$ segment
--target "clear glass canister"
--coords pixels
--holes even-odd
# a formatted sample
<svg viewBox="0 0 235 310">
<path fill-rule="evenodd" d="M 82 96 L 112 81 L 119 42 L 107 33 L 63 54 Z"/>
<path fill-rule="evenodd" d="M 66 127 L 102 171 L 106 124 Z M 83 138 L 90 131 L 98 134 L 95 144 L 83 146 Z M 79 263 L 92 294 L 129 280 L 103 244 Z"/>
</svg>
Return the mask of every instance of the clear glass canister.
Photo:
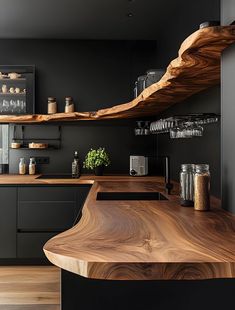
<svg viewBox="0 0 235 310">
<path fill-rule="evenodd" d="M 181 205 L 186 207 L 195 205 L 194 204 L 194 173 L 195 165 L 193 164 L 183 164 L 181 165 L 180 180 L 180 189 Z"/>
<path fill-rule="evenodd" d="M 201 164 L 195 166 L 194 186 L 195 186 L 194 202 L 194 206 L 195 210 L 202 211 L 206 211 L 210 209 L 210 176 L 209 165 L 207 164 Z"/>
</svg>

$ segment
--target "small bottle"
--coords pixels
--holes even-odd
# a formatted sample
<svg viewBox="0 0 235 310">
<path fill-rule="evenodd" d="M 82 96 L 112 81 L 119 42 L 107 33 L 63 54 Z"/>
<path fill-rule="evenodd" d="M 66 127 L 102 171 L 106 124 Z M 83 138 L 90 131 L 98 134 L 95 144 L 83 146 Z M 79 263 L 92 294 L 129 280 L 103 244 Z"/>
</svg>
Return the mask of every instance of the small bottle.
<svg viewBox="0 0 235 310">
<path fill-rule="evenodd" d="M 48 114 L 53 114 L 57 113 L 57 105 L 56 98 L 52 97 L 48 97 Z"/>
<path fill-rule="evenodd" d="M 21 175 L 25 175 L 26 173 L 26 168 L 25 159 L 24 158 L 20 158 L 19 167 L 19 174 Z"/>
<path fill-rule="evenodd" d="M 74 107 L 73 98 L 71 97 L 66 97 L 65 100 L 65 113 L 70 113 L 74 112 Z"/>
<path fill-rule="evenodd" d="M 78 153 L 76 150 L 74 154 L 74 159 L 72 163 L 72 178 L 78 178 L 80 177 L 80 173 L 79 160 Z"/>
<path fill-rule="evenodd" d="M 29 169 L 29 175 L 34 175 L 36 172 L 36 165 L 35 158 L 30 158 Z"/>
<path fill-rule="evenodd" d="M 181 165 L 180 178 L 180 190 L 181 206 L 189 207 L 194 205 L 194 175 L 195 165 L 193 164 L 183 164 Z"/>
<path fill-rule="evenodd" d="M 196 170 L 194 178 L 194 185 L 195 189 L 194 198 L 194 209 L 200 211 L 208 211 L 210 208 L 210 177 L 209 166 L 210 165 L 206 164 L 195 165 L 195 170 Z"/>
</svg>

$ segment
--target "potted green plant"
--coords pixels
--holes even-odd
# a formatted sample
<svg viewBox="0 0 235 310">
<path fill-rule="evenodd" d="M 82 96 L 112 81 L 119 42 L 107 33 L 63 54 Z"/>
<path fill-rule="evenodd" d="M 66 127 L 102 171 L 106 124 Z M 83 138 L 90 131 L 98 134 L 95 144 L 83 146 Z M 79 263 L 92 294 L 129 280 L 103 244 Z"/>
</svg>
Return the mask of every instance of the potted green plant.
<svg viewBox="0 0 235 310">
<path fill-rule="evenodd" d="M 109 156 L 105 149 L 100 147 L 101 148 L 95 149 L 90 149 L 85 158 L 85 160 L 83 164 L 83 167 L 87 169 L 91 169 L 94 170 L 95 175 L 99 175 L 97 176 L 103 175 L 103 173 L 104 167 L 110 165 L 111 162 L 110 161 Z"/>
</svg>

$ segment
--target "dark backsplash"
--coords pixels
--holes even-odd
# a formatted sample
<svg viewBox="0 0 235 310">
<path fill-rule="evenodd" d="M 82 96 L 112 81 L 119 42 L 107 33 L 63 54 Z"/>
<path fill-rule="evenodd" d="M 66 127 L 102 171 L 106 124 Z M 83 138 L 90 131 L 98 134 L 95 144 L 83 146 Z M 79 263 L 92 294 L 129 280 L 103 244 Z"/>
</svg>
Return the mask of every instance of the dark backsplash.
<svg viewBox="0 0 235 310">
<path fill-rule="evenodd" d="M 71 163 L 73 159 L 74 150 L 79 150 L 79 156 L 82 162 L 86 154 L 90 148 L 105 147 L 109 154 L 112 162 L 110 166 L 105 169 L 105 173 L 129 173 L 129 155 L 134 154 L 146 154 L 153 155 L 154 136 L 140 137 L 136 137 L 134 134 L 135 120 L 119 120 L 117 121 L 80 122 L 77 124 L 72 125 L 70 124 L 62 125 L 62 138 L 61 149 L 57 150 L 44 150 L 36 151 L 10 150 L 10 173 L 17 173 L 18 169 L 19 157 L 25 157 L 29 162 L 29 157 L 38 156 L 50 156 L 50 165 L 40 165 L 40 172 L 47 173 L 67 173 L 71 172 Z M 54 129 L 50 126 L 45 125 L 38 126 L 32 125 L 34 126 L 27 126 L 25 130 L 26 137 L 38 135 L 38 131 L 42 132 L 43 137 L 45 137 L 45 130 L 48 130 L 48 137 Z M 82 171 L 86 173 L 90 172 L 86 170 Z"/>
</svg>

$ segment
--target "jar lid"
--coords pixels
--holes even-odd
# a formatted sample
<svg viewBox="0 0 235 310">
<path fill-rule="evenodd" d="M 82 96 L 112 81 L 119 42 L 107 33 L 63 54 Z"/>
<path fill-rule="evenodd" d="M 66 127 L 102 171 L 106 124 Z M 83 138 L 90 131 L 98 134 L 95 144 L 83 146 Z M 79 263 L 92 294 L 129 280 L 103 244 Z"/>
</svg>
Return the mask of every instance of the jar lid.
<svg viewBox="0 0 235 310">
<path fill-rule="evenodd" d="M 139 76 L 137 79 L 137 81 L 141 81 L 146 79 L 146 75 L 141 75 L 143 76 Z"/>
<path fill-rule="evenodd" d="M 151 74 L 154 74 L 159 73 L 157 74 L 161 73 L 159 74 L 163 73 L 162 74 L 166 71 L 163 69 L 150 69 L 146 71 L 147 76 L 149 74 L 153 75 Z"/>
<path fill-rule="evenodd" d="M 207 164 L 196 164 L 195 166 L 196 172 L 205 172 L 209 171 L 209 165 Z"/>
<path fill-rule="evenodd" d="M 190 171 L 188 170 L 194 171 L 195 169 L 195 164 L 182 164 L 181 166 L 181 170 L 186 171 Z"/>
<path fill-rule="evenodd" d="M 48 97 L 48 101 L 56 101 L 56 98 L 54 97 Z"/>
</svg>

